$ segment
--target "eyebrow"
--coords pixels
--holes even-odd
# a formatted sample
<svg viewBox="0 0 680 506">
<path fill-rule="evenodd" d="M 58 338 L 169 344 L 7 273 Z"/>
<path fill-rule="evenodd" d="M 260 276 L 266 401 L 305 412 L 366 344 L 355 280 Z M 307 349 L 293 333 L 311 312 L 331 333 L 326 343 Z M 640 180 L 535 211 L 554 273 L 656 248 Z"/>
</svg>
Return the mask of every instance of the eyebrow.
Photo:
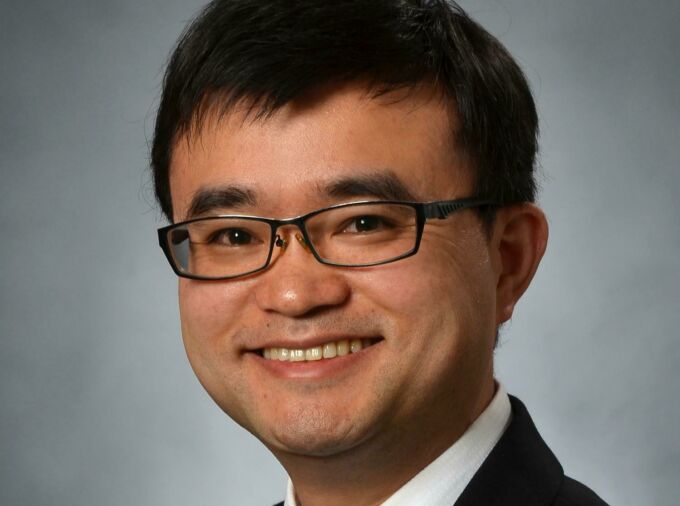
<svg viewBox="0 0 680 506">
<path fill-rule="evenodd" d="M 203 188 L 196 192 L 191 201 L 187 214 L 187 220 L 191 218 L 214 211 L 215 209 L 236 208 L 248 205 L 255 206 L 257 202 L 255 194 L 253 191 L 245 187 L 232 185 L 213 188 Z"/>
<path fill-rule="evenodd" d="M 371 197 L 380 200 L 411 201 L 417 200 L 395 174 L 388 170 L 387 171 L 343 177 L 326 183 L 319 183 L 318 187 L 319 193 L 324 194 L 333 199 L 344 199 L 360 197 Z M 233 185 L 204 188 L 197 191 L 191 201 L 185 219 L 190 219 L 213 212 L 218 209 L 236 209 L 240 207 L 257 205 L 257 196 L 253 190 L 244 186 Z"/>
<path fill-rule="evenodd" d="M 324 191 L 328 196 L 339 199 L 343 198 L 362 197 L 367 196 L 376 198 L 380 200 L 414 201 L 418 200 L 414 196 L 398 178 L 395 174 L 390 171 L 385 171 L 379 173 L 367 174 L 342 178 L 331 182 L 325 185 Z"/>
</svg>

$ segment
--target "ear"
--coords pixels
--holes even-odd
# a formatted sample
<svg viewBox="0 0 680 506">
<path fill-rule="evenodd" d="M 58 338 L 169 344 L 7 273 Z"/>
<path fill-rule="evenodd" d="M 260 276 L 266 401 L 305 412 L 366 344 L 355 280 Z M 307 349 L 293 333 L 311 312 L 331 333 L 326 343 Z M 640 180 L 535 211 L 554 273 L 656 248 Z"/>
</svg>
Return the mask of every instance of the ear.
<svg viewBox="0 0 680 506">
<path fill-rule="evenodd" d="M 515 305 L 528 287 L 536 271 L 545 251 L 548 237 L 548 225 L 544 213 L 535 205 L 527 203 L 500 208 L 496 215 L 491 234 L 492 260 L 496 274 L 497 283 L 496 288 L 496 326 L 500 325 L 511 318 Z"/>
</svg>

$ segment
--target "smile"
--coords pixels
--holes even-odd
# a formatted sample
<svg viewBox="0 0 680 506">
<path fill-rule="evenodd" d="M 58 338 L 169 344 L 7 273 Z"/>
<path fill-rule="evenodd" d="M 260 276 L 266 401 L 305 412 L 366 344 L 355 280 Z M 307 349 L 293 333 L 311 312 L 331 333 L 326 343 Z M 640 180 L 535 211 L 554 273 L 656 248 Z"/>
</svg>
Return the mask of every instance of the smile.
<svg viewBox="0 0 680 506">
<path fill-rule="evenodd" d="M 261 352 L 263 357 L 268 360 L 287 362 L 300 362 L 325 360 L 340 357 L 359 352 L 373 345 L 382 339 L 372 338 L 370 339 L 343 339 L 326 343 L 322 345 L 308 348 L 292 348 L 276 347 L 264 348 Z"/>
</svg>

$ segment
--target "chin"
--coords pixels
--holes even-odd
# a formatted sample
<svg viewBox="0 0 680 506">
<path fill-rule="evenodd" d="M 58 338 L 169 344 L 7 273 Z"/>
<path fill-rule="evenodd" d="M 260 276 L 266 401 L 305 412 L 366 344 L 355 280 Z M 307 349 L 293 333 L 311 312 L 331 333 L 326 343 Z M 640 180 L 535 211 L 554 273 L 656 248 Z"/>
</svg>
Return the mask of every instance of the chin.
<svg viewBox="0 0 680 506">
<path fill-rule="evenodd" d="M 353 420 L 349 416 L 339 417 L 324 410 L 306 408 L 288 413 L 286 417 L 267 430 L 254 434 L 274 453 L 283 452 L 291 454 L 315 457 L 326 457 L 348 451 L 359 444 L 369 436 L 360 429 L 362 425 L 359 420 Z"/>
</svg>

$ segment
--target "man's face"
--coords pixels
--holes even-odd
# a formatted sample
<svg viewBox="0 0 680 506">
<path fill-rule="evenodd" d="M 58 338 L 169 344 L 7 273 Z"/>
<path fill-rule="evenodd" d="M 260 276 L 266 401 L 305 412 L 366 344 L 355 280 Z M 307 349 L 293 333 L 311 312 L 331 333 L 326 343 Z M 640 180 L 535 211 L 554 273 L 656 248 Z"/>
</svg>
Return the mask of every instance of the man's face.
<svg viewBox="0 0 680 506">
<path fill-rule="evenodd" d="M 470 210 L 427 223 L 418 254 L 398 262 L 369 268 L 341 268 L 322 265 L 293 237 L 298 230 L 284 227 L 278 233 L 290 240 L 286 250 L 275 249 L 273 263 L 267 270 L 245 278 L 221 281 L 180 280 L 179 293 L 183 337 L 190 362 L 203 386 L 221 408 L 276 452 L 330 456 L 380 439 L 401 438 L 413 433 L 435 433 L 452 418 L 465 425 L 471 421 L 481 395 L 492 390 L 492 353 L 496 324 L 495 290 L 496 280 L 485 234 L 478 217 Z M 201 215 L 243 214 L 285 219 L 338 203 L 383 198 L 406 192 L 420 202 L 472 196 L 473 179 L 452 139 L 456 125 L 444 102 L 431 89 L 408 95 L 369 99 L 361 86 L 347 86 L 297 105 L 286 106 L 264 121 L 248 119 L 238 109 L 219 121 L 209 117 L 203 128 L 177 142 L 171 164 L 171 187 L 175 222 L 190 218 L 192 201 L 199 192 L 236 189 L 251 193 L 250 201 L 204 209 Z M 306 362 L 285 362 L 263 358 L 264 348 L 302 349 L 359 338 L 371 346 L 345 356 Z"/>
</svg>

